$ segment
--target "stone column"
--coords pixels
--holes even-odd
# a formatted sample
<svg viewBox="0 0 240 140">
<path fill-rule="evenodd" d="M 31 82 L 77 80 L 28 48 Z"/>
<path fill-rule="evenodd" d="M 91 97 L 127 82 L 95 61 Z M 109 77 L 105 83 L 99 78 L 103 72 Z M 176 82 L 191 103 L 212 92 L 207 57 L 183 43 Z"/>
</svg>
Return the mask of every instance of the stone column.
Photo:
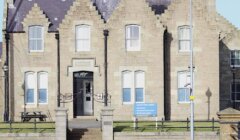
<svg viewBox="0 0 240 140">
<path fill-rule="evenodd" d="M 102 140 L 113 140 L 113 111 L 114 109 L 110 107 L 104 107 L 102 110 L 102 115 L 101 113 L 102 117 Z"/>
<path fill-rule="evenodd" d="M 240 111 L 236 110 L 232 108 L 228 108 L 226 109 L 221 111 L 217 113 L 218 117 L 219 117 L 220 127 L 220 140 L 233 140 L 238 139 L 238 130 L 240 119 Z"/>
<path fill-rule="evenodd" d="M 68 109 L 59 107 L 60 108 L 55 109 L 56 114 L 55 125 L 55 140 L 66 140 L 67 136 L 67 113 Z"/>
</svg>

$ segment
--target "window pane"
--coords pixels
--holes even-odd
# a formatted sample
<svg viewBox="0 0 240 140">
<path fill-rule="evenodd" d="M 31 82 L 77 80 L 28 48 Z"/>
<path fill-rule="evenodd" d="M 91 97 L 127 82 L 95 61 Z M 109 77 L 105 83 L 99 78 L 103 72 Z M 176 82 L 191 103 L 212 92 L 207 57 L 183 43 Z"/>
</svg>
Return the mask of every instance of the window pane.
<svg viewBox="0 0 240 140">
<path fill-rule="evenodd" d="M 26 94 L 26 98 L 25 96 L 26 103 L 34 103 L 34 89 L 27 89 Z"/>
<path fill-rule="evenodd" d="M 179 72 L 178 75 L 178 88 L 185 88 L 185 87 L 187 83 L 187 77 L 186 72 Z"/>
<path fill-rule="evenodd" d="M 43 48 L 43 27 L 39 26 L 32 26 L 30 27 L 29 28 L 29 49 L 33 51 L 40 50 L 44 49 Z"/>
<path fill-rule="evenodd" d="M 189 100 L 189 89 L 187 88 L 179 88 L 178 91 L 178 102 L 188 102 Z"/>
<path fill-rule="evenodd" d="M 39 87 L 40 89 L 44 88 L 47 89 L 48 87 L 48 74 L 46 73 L 40 73 L 39 76 Z"/>
<path fill-rule="evenodd" d="M 131 39 L 137 39 L 138 41 L 139 37 L 139 27 L 137 26 L 130 26 L 131 28 Z"/>
<path fill-rule="evenodd" d="M 123 102 L 131 102 L 131 89 L 129 88 L 123 88 Z"/>
<path fill-rule="evenodd" d="M 144 101 L 143 97 L 144 99 L 143 92 L 143 88 L 136 88 L 135 91 L 136 92 L 135 99 L 136 102 L 143 102 Z"/>
<path fill-rule="evenodd" d="M 90 26 L 88 25 L 80 25 L 76 27 L 76 51 L 90 51 Z"/>
<path fill-rule="evenodd" d="M 136 72 L 135 77 L 136 81 L 135 85 L 137 88 L 140 87 L 144 87 L 145 78 L 144 77 L 144 72 Z"/>
<path fill-rule="evenodd" d="M 41 89 L 37 90 L 39 91 L 39 103 L 46 103 L 47 101 L 47 89 Z"/>
<path fill-rule="evenodd" d="M 130 25 L 126 26 L 126 47 L 129 48 L 136 48 L 140 47 L 140 26 L 136 25 Z"/>
<path fill-rule="evenodd" d="M 131 88 L 132 84 L 132 79 L 131 72 L 123 72 L 123 88 Z"/>
<path fill-rule="evenodd" d="M 34 89 L 35 82 L 34 75 L 33 73 L 27 73 L 26 76 L 26 81 L 25 85 L 26 83 L 26 88 L 29 89 Z"/>
<path fill-rule="evenodd" d="M 186 51 L 190 50 L 190 41 L 189 40 L 185 41 L 184 40 L 180 41 L 180 45 L 179 43 L 180 47 L 180 50 Z"/>
</svg>

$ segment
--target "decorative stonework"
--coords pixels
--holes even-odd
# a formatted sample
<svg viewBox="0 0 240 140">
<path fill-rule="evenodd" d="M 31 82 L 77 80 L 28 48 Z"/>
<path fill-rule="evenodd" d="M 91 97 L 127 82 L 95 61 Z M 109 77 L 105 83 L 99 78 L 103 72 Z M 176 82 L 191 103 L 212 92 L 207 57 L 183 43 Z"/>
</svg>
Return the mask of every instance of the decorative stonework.
<svg viewBox="0 0 240 140">
<path fill-rule="evenodd" d="M 50 24 L 49 20 L 37 4 L 35 3 L 31 10 L 29 12 L 24 19 L 22 23 L 23 25 L 24 31 L 26 32 L 28 31 L 28 27 L 32 25 L 39 25 L 44 26 L 45 29 L 48 29 L 49 24 Z M 49 31 L 47 30 L 45 30 L 45 32 Z"/>
<path fill-rule="evenodd" d="M 70 8 L 62 22 L 59 26 L 59 29 L 63 29 L 68 28 L 69 25 L 76 20 L 81 20 L 86 21 L 88 19 L 92 19 L 91 20 L 95 19 L 96 21 L 99 25 L 100 27 L 103 23 L 103 19 L 101 19 L 101 16 L 96 9 L 96 8 L 91 1 L 87 0 L 76 0 Z"/>
</svg>

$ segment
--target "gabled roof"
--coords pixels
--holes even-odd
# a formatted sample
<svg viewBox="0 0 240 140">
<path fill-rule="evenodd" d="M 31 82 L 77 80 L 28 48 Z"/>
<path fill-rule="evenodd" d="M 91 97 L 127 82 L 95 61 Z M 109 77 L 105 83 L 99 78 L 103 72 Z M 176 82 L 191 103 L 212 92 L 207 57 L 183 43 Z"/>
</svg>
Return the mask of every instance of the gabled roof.
<svg viewBox="0 0 240 140">
<path fill-rule="evenodd" d="M 14 8 L 9 8 L 8 11 L 8 19 L 7 28 L 9 32 L 19 32 L 23 30 L 22 22 L 25 17 L 31 9 L 36 2 L 38 5 L 50 21 L 49 31 L 56 31 L 59 25 L 62 21 L 68 10 L 75 0 L 16 0 L 14 4 Z M 106 22 L 109 17 L 110 17 L 112 13 L 116 8 L 121 0 L 91 0 L 96 7 L 96 8 L 102 16 L 102 17 Z M 160 14 L 164 12 L 168 5 L 170 4 L 171 0 L 146 0 L 155 12 L 156 14 Z M 136 0 L 136 4 L 137 2 L 139 0 Z"/>
</svg>

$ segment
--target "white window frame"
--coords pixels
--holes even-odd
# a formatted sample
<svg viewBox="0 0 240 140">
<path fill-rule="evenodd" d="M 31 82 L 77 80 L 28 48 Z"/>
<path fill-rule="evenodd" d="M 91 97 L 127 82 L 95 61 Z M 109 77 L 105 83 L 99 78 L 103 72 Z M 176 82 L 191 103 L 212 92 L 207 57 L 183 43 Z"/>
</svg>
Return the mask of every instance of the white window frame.
<svg viewBox="0 0 240 140">
<path fill-rule="evenodd" d="M 235 99 L 234 101 L 232 97 L 233 93 L 232 86 L 234 83 L 238 83 L 240 86 L 240 79 L 235 79 L 235 80 L 231 82 L 230 88 L 231 92 L 230 91 L 231 95 L 230 93 L 230 98 L 232 102 L 240 102 L 240 100 L 236 100 L 236 91 L 235 94 L 234 95 L 235 95 L 235 98 Z M 239 94 L 240 94 L 240 90 L 238 93 Z"/>
<path fill-rule="evenodd" d="M 29 52 L 44 52 L 44 27 L 40 25 L 31 25 L 33 26 L 29 26 L 28 29 L 28 46 Z M 34 38 L 30 36 L 30 34 L 32 27 L 34 31 L 34 28 L 41 28 L 41 38 Z M 41 49 L 37 50 L 33 50 L 31 46 L 30 47 L 30 42 L 31 40 L 36 41 L 42 40 L 41 47 Z"/>
<path fill-rule="evenodd" d="M 189 71 L 178 71 L 177 74 L 177 102 L 180 103 L 186 104 L 184 103 L 190 103 L 190 99 L 188 102 L 185 97 L 185 100 L 183 101 L 179 101 L 178 97 L 179 95 L 178 96 L 179 92 L 179 89 L 183 89 L 188 90 L 189 94 L 189 100 L 190 98 L 190 88 L 191 84 L 190 86 L 191 83 L 190 82 L 185 84 L 184 87 L 179 87 L 180 82 L 179 75 L 182 74 L 186 74 L 187 78 L 186 76 L 186 82 L 187 80 L 188 75 L 189 76 L 191 80 L 190 73 Z M 184 96 L 186 97 L 188 96 Z"/>
<path fill-rule="evenodd" d="M 136 24 L 128 24 L 130 25 L 126 25 L 125 28 L 125 47 L 127 51 L 141 51 L 141 26 Z M 132 28 L 130 27 L 138 27 L 139 34 L 137 35 L 139 36 L 138 39 L 134 39 L 130 37 L 129 38 L 127 37 L 131 35 L 128 35 L 128 28 Z M 139 45 L 135 47 L 131 46 L 130 45 L 129 47 L 127 42 L 132 40 L 138 40 L 138 43 Z"/>
<path fill-rule="evenodd" d="M 24 103 L 28 105 L 32 105 L 37 103 L 36 96 L 37 98 L 36 91 L 37 88 L 36 85 L 37 80 L 36 82 L 36 76 L 35 72 L 30 71 L 26 71 L 28 72 L 25 72 L 24 79 L 25 90 L 23 91 L 25 92 L 24 95 Z M 32 93 L 34 94 L 33 97 L 33 102 L 31 103 L 27 102 L 27 98 L 26 100 L 27 96 L 27 92 L 28 86 L 27 88 L 28 78 L 27 80 L 28 75 L 31 75 L 29 74 L 33 75 L 34 84 L 32 85 L 34 85 L 33 88 L 34 92 Z"/>
<path fill-rule="evenodd" d="M 145 101 L 145 80 L 146 82 L 145 77 L 145 72 L 141 70 L 138 70 L 134 72 L 134 85 L 135 83 L 134 88 L 134 96 L 135 103 L 144 103 Z M 143 101 L 142 102 L 138 102 L 135 100 L 136 98 L 135 93 L 136 95 L 136 88 L 140 88 L 136 86 L 137 80 L 137 76 L 135 76 L 139 73 L 143 73 L 143 88 L 142 86 L 143 90 Z"/>
<path fill-rule="evenodd" d="M 49 86 L 48 85 L 49 81 L 49 77 L 48 72 L 42 71 L 40 72 L 38 72 L 37 77 L 37 82 L 38 80 L 37 87 L 38 87 L 37 90 L 37 100 L 39 104 L 44 104 L 48 104 L 48 90 Z M 40 94 L 39 96 L 40 84 L 40 75 L 42 74 L 46 74 L 47 76 L 47 82 L 46 95 L 46 102 L 44 103 L 40 103 L 39 100 L 39 98 Z"/>
<path fill-rule="evenodd" d="M 48 88 L 50 87 L 48 86 L 47 85 L 47 93 L 46 98 L 47 96 L 46 103 L 40 103 L 39 100 L 39 91 L 38 93 L 39 87 L 39 81 L 40 77 L 39 79 L 40 74 L 45 73 L 43 74 L 47 74 L 47 79 L 48 84 L 49 85 L 49 76 L 48 72 L 44 71 L 36 72 L 30 71 L 28 71 L 24 73 L 24 83 L 25 87 L 24 96 L 24 103 L 27 105 L 34 105 L 38 104 L 40 105 L 44 104 L 48 104 L 48 97 L 49 93 L 48 90 L 49 92 Z M 28 74 L 32 74 L 34 79 L 34 85 L 33 83 L 34 87 L 33 86 L 34 90 L 34 94 L 33 92 L 34 96 L 33 95 L 34 99 L 33 98 L 34 102 L 32 103 L 28 103 L 26 102 L 27 88 L 27 76 Z"/>
<path fill-rule="evenodd" d="M 121 91 L 122 89 L 121 93 L 122 103 L 125 104 L 143 103 L 145 102 L 145 84 L 146 78 L 145 78 L 146 76 L 145 71 L 141 70 L 132 71 L 130 70 L 125 70 L 121 72 L 122 77 L 121 82 L 122 80 L 122 87 Z M 135 97 L 136 91 L 136 74 L 139 73 L 140 73 L 140 72 L 144 74 L 144 87 L 142 87 L 143 89 L 143 102 L 137 102 L 135 101 L 136 95 Z M 128 102 L 124 102 L 123 99 L 123 93 L 124 83 L 124 79 L 123 77 L 124 73 L 130 73 L 130 75 L 132 82 L 130 86 L 130 90 L 131 94 L 130 92 L 131 96 L 130 94 L 131 100 Z"/>
<path fill-rule="evenodd" d="M 190 52 L 191 50 L 191 48 L 190 43 L 191 43 L 190 40 L 191 42 L 190 37 L 190 26 L 188 25 L 182 25 L 184 26 L 179 26 L 178 29 L 178 48 L 179 52 Z M 184 29 L 189 29 L 189 39 L 183 39 L 183 37 L 181 35 L 181 30 L 186 30 Z M 188 41 L 189 43 L 189 48 L 187 49 L 182 49 L 181 44 L 182 41 Z"/>
<path fill-rule="evenodd" d="M 81 25 L 76 25 L 75 30 L 75 51 L 78 52 L 86 52 L 91 51 L 91 26 L 86 24 L 79 24 Z M 79 37 L 78 36 L 78 29 L 81 28 L 85 28 L 86 26 L 89 30 L 89 35 L 87 39 L 85 37 L 84 39 Z M 78 45 L 77 41 L 78 42 L 79 41 L 88 41 L 89 46 L 88 46 L 85 48 L 82 47 Z"/>
<path fill-rule="evenodd" d="M 231 50 L 230 53 L 230 66 L 233 67 L 240 67 L 240 63 L 235 65 L 235 63 L 233 66 L 232 61 L 235 60 L 239 60 L 240 62 L 240 50 Z M 239 59 L 235 58 L 232 57 L 232 52 L 237 53 L 235 52 L 239 53 Z"/>
</svg>

